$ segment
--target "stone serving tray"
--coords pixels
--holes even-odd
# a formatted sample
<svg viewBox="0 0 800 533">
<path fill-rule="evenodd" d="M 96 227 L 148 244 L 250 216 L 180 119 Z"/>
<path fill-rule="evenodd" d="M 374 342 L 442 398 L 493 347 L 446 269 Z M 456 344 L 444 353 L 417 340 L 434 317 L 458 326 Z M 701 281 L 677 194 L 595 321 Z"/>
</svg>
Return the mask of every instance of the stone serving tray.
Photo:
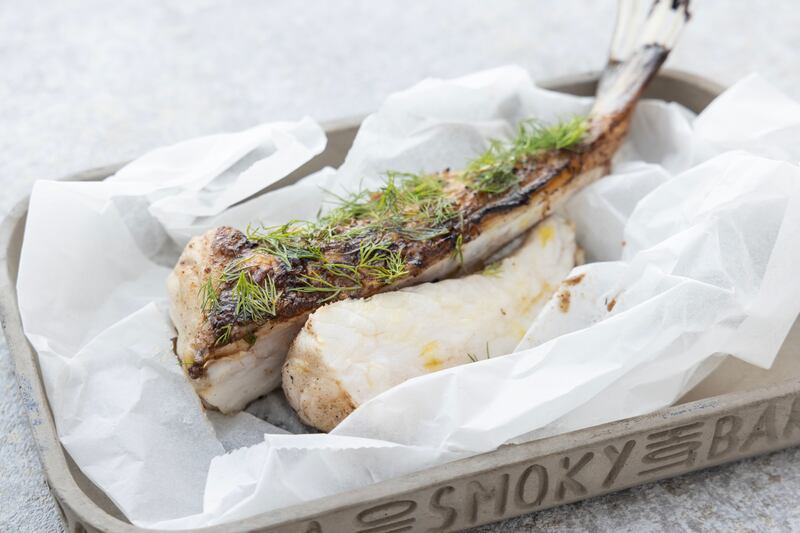
<svg viewBox="0 0 800 533">
<path fill-rule="evenodd" d="M 791 331 L 772 370 L 761 370 L 731 358 L 675 405 L 650 414 L 522 444 L 506 445 L 494 451 L 360 489 L 199 531 L 210 533 L 257 531 L 314 533 L 329 532 L 388 533 L 407 531 L 448 531 L 457 530 L 603 494 L 762 453 L 800 444 L 800 325 Z M 70 532 L 138 532 L 146 531 L 130 524 L 112 502 L 81 473 L 59 442 L 35 352 L 23 334 L 15 290 L 28 203 L 27 198 L 14 208 L 0 227 L 0 317 L 14 362 L 22 398 L 49 484 Z M 683 73 L 665 70 L 654 80 L 645 96 L 679 103 L 696 112 L 700 111 L 722 90 L 717 84 Z M 337 166 L 342 162 L 360 125 L 360 118 L 327 124 L 328 145 L 324 152 L 272 188 L 286 185 L 326 165 Z M 597 76 L 590 74 L 540 84 L 549 88 L 579 95 L 593 95 Z M 72 175 L 67 180 L 100 180 L 114 173 L 121 164 Z"/>
</svg>

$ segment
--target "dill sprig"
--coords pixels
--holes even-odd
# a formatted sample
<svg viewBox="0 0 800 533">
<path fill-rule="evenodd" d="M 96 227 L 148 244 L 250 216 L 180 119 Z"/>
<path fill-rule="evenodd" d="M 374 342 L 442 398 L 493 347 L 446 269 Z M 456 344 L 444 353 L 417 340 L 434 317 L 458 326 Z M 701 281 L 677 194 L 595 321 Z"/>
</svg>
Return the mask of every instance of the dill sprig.
<svg viewBox="0 0 800 533">
<path fill-rule="evenodd" d="M 463 234 L 459 234 L 456 238 L 453 251 L 451 256 L 458 261 L 460 268 L 463 268 L 464 264 L 463 249 Z"/>
<path fill-rule="evenodd" d="M 407 275 L 408 271 L 404 260 L 400 252 L 391 250 L 387 245 L 371 241 L 361 242 L 359 250 L 359 262 L 356 268 L 357 272 L 363 270 L 369 273 L 371 276 L 385 284 L 389 284 Z"/>
<path fill-rule="evenodd" d="M 499 277 L 502 272 L 502 261 L 498 260 L 486 265 L 480 274 L 489 277 Z"/>
<path fill-rule="evenodd" d="M 386 175 L 384 185 L 375 191 L 359 191 L 349 196 L 341 196 L 328 192 L 338 206 L 319 217 L 317 232 L 331 239 L 348 239 L 368 233 L 398 233 L 413 240 L 427 240 L 447 233 L 447 229 L 440 227 L 458 214 L 452 198 L 445 194 L 445 178 L 437 174 L 417 174 L 389 171 Z"/>
<path fill-rule="evenodd" d="M 198 293 L 201 303 L 201 310 L 205 313 L 207 313 L 219 304 L 218 282 L 216 286 L 213 278 L 209 277 L 200 287 Z"/>
<path fill-rule="evenodd" d="M 320 301 L 324 303 L 337 299 L 344 292 L 352 291 L 361 289 L 362 285 L 359 283 L 352 285 L 346 285 L 344 286 L 336 284 L 317 273 L 314 272 L 310 274 L 304 274 L 300 276 L 304 283 L 304 285 L 296 287 L 291 287 L 291 291 L 303 293 L 329 293 L 329 295 Z"/>
<path fill-rule="evenodd" d="M 315 228 L 314 223 L 298 220 L 293 220 L 278 226 L 263 226 L 256 227 L 248 226 L 245 233 L 248 239 L 258 244 L 255 251 L 262 254 L 271 255 L 279 259 L 288 266 L 292 265 L 292 260 L 299 259 L 320 259 L 322 255 L 321 248 L 312 242 L 312 233 Z"/>
<path fill-rule="evenodd" d="M 403 277 L 408 274 L 407 267 L 401 253 L 392 249 L 386 244 L 373 241 L 362 241 L 357 252 L 357 257 L 353 264 L 324 261 L 315 266 L 319 271 L 315 270 L 308 274 L 301 275 L 303 285 L 289 289 L 296 292 L 307 293 L 330 293 L 322 302 L 330 301 L 338 298 L 344 292 L 359 290 L 363 288 L 367 277 L 374 279 L 384 284 L 389 284 Z"/>
<path fill-rule="evenodd" d="M 573 119 L 550 126 L 544 126 L 539 121 L 530 120 L 520 123 L 516 137 L 509 143 L 504 143 L 498 140 L 492 140 L 488 149 L 468 165 L 463 177 L 468 187 L 477 192 L 496 194 L 503 192 L 519 184 L 521 177 L 516 171 L 518 164 L 535 155 L 548 151 L 574 148 L 582 139 L 588 128 L 588 122 L 582 117 L 574 117 Z"/>
<path fill-rule="evenodd" d="M 233 328 L 233 324 L 227 324 L 220 329 L 220 333 L 216 339 L 215 345 L 220 346 L 226 344 L 230 341 L 232 333 Z"/>
<path fill-rule="evenodd" d="M 276 288 L 274 282 L 270 277 L 266 277 L 264 284 L 256 283 L 249 272 L 241 271 L 232 289 L 232 295 L 236 303 L 235 314 L 245 319 L 258 321 L 269 316 L 274 317 L 276 313 L 276 306 L 280 293 Z"/>
<path fill-rule="evenodd" d="M 473 353 L 471 352 L 466 352 L 466 357 L 471 360 L 470 361 L 474 363 L 478 361 L 479 360 L 477 356 Z M 489 342 L 487 341 L 485 345 L 485 352 L 486 356 L 485 359 L 487 360 L 491 358 L 489 347 Z"/>
<path fill-rule="evenodd" d="M 399 252 L 393 251 L 386 258 L 383 266 L 374 268 L 375 276 L 385 284 L 390 284 L 397 280 L 402 278 L 409 274 L 409 272 L 402 256 Z"/>
</svg>

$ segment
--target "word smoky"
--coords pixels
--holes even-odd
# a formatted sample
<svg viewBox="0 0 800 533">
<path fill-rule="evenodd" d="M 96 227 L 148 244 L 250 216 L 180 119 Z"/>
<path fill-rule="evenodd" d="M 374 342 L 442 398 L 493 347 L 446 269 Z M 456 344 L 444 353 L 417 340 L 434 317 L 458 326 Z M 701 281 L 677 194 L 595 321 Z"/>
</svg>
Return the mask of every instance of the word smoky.
<svg viewBox="0 0 800 533">
<path fill-rule="evenodd" d="M 362 533 L 384 533 L 406 531 L 446 531 L 496 520 L 682 473 L 688 471 L 787 446 L 800 441 L 800 397 L 783 397 L 764 403 L 747 406 L 734 413 L 713 416 L 686 424 L 640 433 L 608 442 L 505 467 L 422 491 L 406 499 L 395 500 L 361 510 L 353 518 L 353 530 Z M 309 531 L 323 531 L 325 523 L 311 522 Z"/>
</svg>

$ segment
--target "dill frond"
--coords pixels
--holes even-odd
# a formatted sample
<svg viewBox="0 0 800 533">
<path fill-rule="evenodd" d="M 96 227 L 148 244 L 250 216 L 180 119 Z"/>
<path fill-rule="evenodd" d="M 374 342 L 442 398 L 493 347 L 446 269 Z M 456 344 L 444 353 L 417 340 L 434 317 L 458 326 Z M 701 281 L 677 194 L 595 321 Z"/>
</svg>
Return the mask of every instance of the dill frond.
<svg viewBox="0 0 800 533">
<path fill-rule="evenodd" d="M 406 264 L 399 252 L 391 252 L 385 262 L 385 266 L 375 276 L 385 284 L 390 284 L 397 280 L 402 278 L 409 274 Z"/>
<path fill-rule="evenodd" d="M 368 191 L 361 190 L 344 195 L 339 195 L 329 190 L 322 188 L 323 192 L 332 200 L 326 199 L 326 203 L 333 203 L 337 206 L 324 214 L 318 216 L 318 222 L 321 226 L 326 227 L 333 228 L 337 226 L 350 223 L 363 217 L 368 213 L 367 204 L 369 200 L 369 195 Z"/>
<path fill-rule="evenodd" d="M 424 227 L 420 228 L 412 227 L 406 228 L 398 228 L 397 233 L 409 239 L 417 241 L 425 241 L 446 235 L 451 231 L 443 227 L 435 228 L 437 227 L 428 228 Z"/>
<path fill-rule="evenodd" d="M 385 284 L 389 284 L 407 275 L 408 271 L 404 260 L 400 252 L 391 250 L 388 246 L 370 241 L 362 242 L 359 251 L 359 260 L 358 269 L 367 271 L 371 276 Z"/>
<path fill-rule="evenodd" d="M 232 332 L 233 326 L 232 324 L 227 324 L 221 328 L 221 332 L 214 344 L 218 346 L 222 345 L 227 344 L 230 340 Z"/>
<path fill-rule="evenodd" d="M 361 284 L 349 286 L 340 286 L 333 283 L 316 273 L 308 275 L 301 275 L 304 285 L 296 287 L 292 287 L 289 291 L 304 293 L 330 293 L 330 295 L 320 301 L 323 303 L 337 299 L 342 292 L 357 290 L 362 288 Z"/>
<path fill-rule="evenodd" d="M 479 358 L 473 353 L 467 351 L 466 355 L 469 360 L 474 363 L 478 362 Z M 487 340 L 486 345 L 486 358 L 487 360 L 491 358 L 489 351 L 489 344 Z"/>
<path fill-rule="evenodd" d="M 588 130 L 588 124 L 585 118 L 576 116 L 569 120 L 549 126 L 544 126 L 535 121 L 527 121 L 522 123 L 517 141 L 521 143 L 519 150 L 527 152 L 568 149 L 572 148 L 580 142 Z"/>
<path fill-rule="evenodd" d="M 293 220 L 282 225 L 269 227 L 261 226 L 255 229 L 248 226 L 245 233 L 249 240 L 259 243 L 254 252 L 274 256 L 290 267 L 293 260 L 314 259 L 319 259 L 323 256 L 320 247 L 310 242 L 310 232 L 315 229 L 313 224 L 305 221 Z"/>
<path fill-rule="evenodd" d="M 354 266 L 349 264 L 343 263 L 323 262 L 319 267 L 328 274 L 336 278 L 342 278 L 347 280 L 358 286 L 360 289 L 361 285 L 361 274 L 358 269 L 358 266 Z"/>
<path fill-rule="evenodd" d="M 499 277 L 502 272 L 502 262 L 498 260 L 487 265 L 484 268 L 479 274 L 489 277 Z"/>
<path fill-rule="evenodd" d="M 530 120 L 522 122 L 514 139 L 509 144 L 496 140 L 492 140 L 488 149 L 472 162 L 468 166 L 464 174 L 464 180 L 469 188 L 478 192 L 490 194 L 497 194 L 517 186 L 521 179 L 516 171 L 517 165 L 527 159 L 540 153 L 552 150 L 572 149 L 582 140 L 588 129 L 588 122 L 580 116 L 549 126 L 544 126 L 539 121 Z"/>
<path fill-rule="evenodd" d="M 463 253 L 463 235 L 459 234 L 456 239 L 454 247 L 452 254 L 452 257 L 458 260 L 460 267 L 463 267 L 464 262 Z"/>
<path fill-rule="evenodd" d="M 236 304 L 235 313 L 238 317 L 257 321 L 276 314 L 276 305 L 280 294 L 277 290 L 273 280 L 267 277 L 263 285 L 256 283 L 248 271 L 241 271 L 232 290 L 232 295 Z"/>
<path fill-rule="evenodd" d="M 515 144 L 507 146 L 497 140 L 492 140 L 488 149 L 480 156 L 468 165 L 464 177 L 467 187 L 478 192 L 490 194 L 495 194 L 503 192 L 517 185 L 521 178 L 516 174 L 515 169 L 518 157 L 514 148 Z"/>
<path fill-rule="evenodd" d="M 202 312 L 207 314 L 219 304 L 219 298 L 218 287 L 214 285 L 214 280 L 210 277 L 199 287 L 198 295 L 201 302 L 201 308 Z"/>
<path fill-rule="evenodd" d="M 420 206 L 420 213 L 429 220 L 433 225 L 439 225 L 444 223 L 458 215 L 456 207 L 451 199 L 442 197 L 426 199 Z"/>
<path fill-rule="evenodd" d="M 335 199 L 337 206 L 319 218 L 319 223 L 323 233 L 334 239 L 337 237 L 346 239 L 370 233 L 383 233 L 396 232 L 415 240 L 426 240 L 448 232 L 441 226 L 456 215 L 457 211 L 452 199 L 447 196 L 444 191 L 445 180 L 439 174 L 416 174 L 404 172 L 388 171 L 382 187 L 374 191 L 360 191 L 350 196 L 341 196 L 328 192 Z M 352 225 L 344 231 L 336 227 Z"/>
<path fill-rule="evenodd" d="M 368 268 L 376 266 L 385 260 L 386 256 L 390 253 L 390 249 L 385 245 L 376 241 L 367 240 L 361 242 L 359 246 L 358 255 L 359 260 L 358 265 L 359 268 Z"/>
</svg>

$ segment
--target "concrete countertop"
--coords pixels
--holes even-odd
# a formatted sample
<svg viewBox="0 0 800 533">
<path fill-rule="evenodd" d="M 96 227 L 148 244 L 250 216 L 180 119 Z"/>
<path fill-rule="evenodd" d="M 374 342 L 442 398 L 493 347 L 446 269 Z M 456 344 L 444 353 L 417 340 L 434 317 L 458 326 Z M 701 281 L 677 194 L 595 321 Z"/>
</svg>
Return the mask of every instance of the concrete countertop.
<svg viewBox="0 0 800 533">
<path fill-rule="evenodd" d="M 342 0 L 338 2 L 219 1 L 209 0 L 152 2 L 84 0 L 4 2 L 0 12 L 0 217 L 30 190 L 32 182 L 134 157 L 153 147 L 204 134 L 242 129 L 260 122 L 309 116 L 323 120 L 370 112 L 389 94 L 429 76 L 449 77 L 514 62 L 528 68 L 538 80 L 600 68 L 604 62 L 614 18 L 614 1 L 564 0 L 557 2 L 513 0 L 447 2 Z M 795 530 L 800 528 L 800 450 L 794 449 L 487 526 L 475 531 L 646 531 Z M 729 84 L 755 70 L 800 101 L 800 8 L 793 0 L 754 2 L 696 1 L 694 19 L 667 65 Z M 50 498 L 20 401 L 6 344 L 0 335 L 0 531 L 62 531 L 55 504 Z"/>
</svg>

